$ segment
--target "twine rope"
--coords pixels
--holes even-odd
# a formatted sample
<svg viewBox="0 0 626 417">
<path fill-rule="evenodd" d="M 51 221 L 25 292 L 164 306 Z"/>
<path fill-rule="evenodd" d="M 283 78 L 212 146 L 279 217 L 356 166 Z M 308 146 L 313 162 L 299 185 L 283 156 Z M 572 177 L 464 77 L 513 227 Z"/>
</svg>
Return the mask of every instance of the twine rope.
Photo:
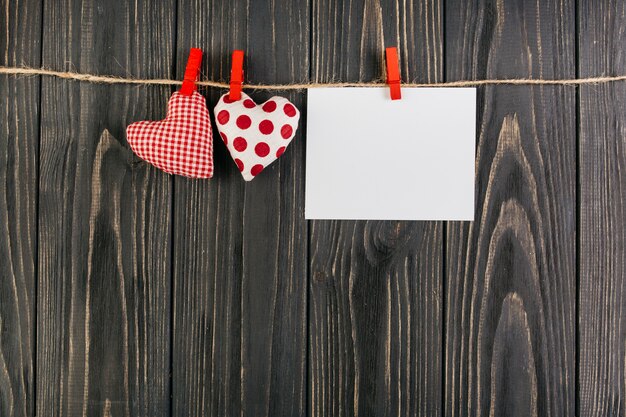
<svg viewBox="0 0 626 417">
<path fill-rule="evenodd" d="M 603 76 L 569 79 L 542 79 L 522 78 L 500 79 L 468 80 L 427 83 L 402 83 L 402 87 L 475 87 L 489 85 L 567 85 L 571 86 L 626 81 L 626 75 L 619 75 L 615 76 Z M 167 79 L 148 79 L 126 78 L 111 76 L 105 76 L 85 73 L 57 71 L 41 68 L 19 67 L 8 67 L 0 66 L 0 74 L 17 76 L 21 75 L 28 76 L 49 76 L 59 78 L 92 83 L 111 84 L 158 85 L 173 86 L 182 85 L 182 81 Z M 387 85 L 382 82 L 333 82 L 329 83 L 305 83 L 283 84 L 244 84 L 242 88 L 261 90 L 302 90 L 310 88 L 345 87 L 381 87 Z M 226 82 L 210 81 L 196 81 L 197 86 L 229 89 L 230 85 Z"/>
</svg>

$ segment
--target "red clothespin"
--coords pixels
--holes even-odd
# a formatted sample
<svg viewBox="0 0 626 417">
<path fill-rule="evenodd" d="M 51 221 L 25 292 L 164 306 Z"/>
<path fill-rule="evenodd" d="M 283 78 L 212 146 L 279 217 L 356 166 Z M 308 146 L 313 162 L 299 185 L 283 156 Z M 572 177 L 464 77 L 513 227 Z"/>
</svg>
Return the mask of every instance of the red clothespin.
<svg viewBox="0 0 626 417">
<path fill-rule="evenodd" d="M 400 82 L 401 84 L 399 69 L 397 47 L 387 47 L 386 52 L 387 83 L 390 87 L 391 99 L 396 100 L 401 99 L 401 93 Z"/>
<path fill-rule="evenodd" d="M 243 67 L 244 51 L 240 50 L 234 50 L 232 56 L 232 61 L 230 83 L 230 88 L 229 99 L 233 101 L 237 101 L 241 98 L 241 94 L 244 76 Z"/>
<path fill-rule="evenodd" d="M 202 59 L 202 50 L 197 48 L 191 48 L 186 67 L 183 84 L 181 88 L 180 93 L 186 96 L 191 95 L 197 88 L 195 83 L 197 79 Z"/>
</svg>

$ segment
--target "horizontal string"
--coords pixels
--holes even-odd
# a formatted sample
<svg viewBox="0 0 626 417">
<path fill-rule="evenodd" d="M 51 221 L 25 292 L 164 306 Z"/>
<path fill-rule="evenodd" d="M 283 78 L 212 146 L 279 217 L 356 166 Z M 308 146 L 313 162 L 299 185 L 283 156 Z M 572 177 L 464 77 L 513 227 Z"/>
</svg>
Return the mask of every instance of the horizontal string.
<svg viewBox="0 0 626 417">
<path fill-rule="evenodd" d="M 595 84 L 622 81 L 626 81 L 626 74 L 616 76 L 602 76 L 585 78 L 565 79 L 540 79 L 524 78 L 502 79 L 468 80 L 428 83 L 402 83 L 402 87 L 473 87 L 489 85 L 572 85 Z M 167 79 L 147 79 L 125 78 L 73 72 L 66 72 L 25 67 L 6 67 L 0 66 L 0 74 L 36 76 L 40 75 L 93 83 L 112 84 L 159 85 L 175 86 L 182 85 L 182 81 Z M 387 85 L 380 82 L 336 82 L 334 83 L 266 84 L 244 84 L 243 88 L 263 90 L 301 90 L 311 88 L 344 87 L 381 87 Z M 226 82 L 208 81 L 196 81 L 197 85 L 201 86 L 228 89 L 230 85 Z"/>
</svg>

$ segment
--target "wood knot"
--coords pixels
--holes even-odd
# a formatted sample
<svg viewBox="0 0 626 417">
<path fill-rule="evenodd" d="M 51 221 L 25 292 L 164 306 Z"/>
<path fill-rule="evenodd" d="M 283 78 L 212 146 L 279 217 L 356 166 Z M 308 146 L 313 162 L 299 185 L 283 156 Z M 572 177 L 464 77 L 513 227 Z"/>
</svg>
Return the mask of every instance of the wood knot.
<svg viewBox="0 0 626 417">
<path fill-rule="evenodd" d="M 315 283 L 324 283 L 328 280 L 329 276 L 325 272 L 321 271 L 315 271 L 313 275 L 313 279 Z"/>
</svg>

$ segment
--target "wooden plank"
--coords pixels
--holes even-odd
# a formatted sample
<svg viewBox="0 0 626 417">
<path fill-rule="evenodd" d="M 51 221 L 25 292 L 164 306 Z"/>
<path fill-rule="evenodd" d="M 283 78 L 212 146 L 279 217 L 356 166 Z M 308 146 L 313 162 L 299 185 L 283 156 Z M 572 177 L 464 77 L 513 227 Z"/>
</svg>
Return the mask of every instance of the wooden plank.
<svg viewBox="0 0 626 417">
<path fill-rule="evenodd" d="M 40 165 L 39 272 L 37 375 L 37 415 L 51 416 L 101 415 L 106 416 L 166 415 L 169 410 L 170 280 L 170 177 L 144 163 L 138 164 L 124 141 L 126 125 L 135 120 L 162 118 L 170 88 L 97 85 L 47 78 L 42 85 L 42 128 Z M 157 8 L 149 1 L 139 1 L 132 4 L 75 0 L 64 2 L 45 2 L 43 67 L 148 78 L 171 78 L 175 17 L 174 1 L 160 2 Z"/>
<path fill-rule="evenodd" d="M 450 223 L 447 234 L 446 259 L 447 267 L 445 369 L 445 414 L 451 416 L 480 415 L 561 416 L 575 414 L 575 320 L 576 164 L 575 89 L 568 87 L 497 86 L 479 89 L 475 221 L 471 223 Z M 460 2 L 449 0 L 446 4 L 446 71 L 448 80 L 480 78 L 573 78 L 575 74 L 574 4 L 568 0 L 553 0 L 542 2 Z"/>
<path fill-rule="evenodd" d="M 250 183 L 245 183 L 215 129 L 215 177 L 207 182 L 177 178 L 175 184 L 174 293 L 173 414 L 189 416 L 215 415 L 274 416 L 306 415 L 306 387 L 307 225 L 303 218 L 304 184 L 304 118 L 298 133 L 284 155 Z M 245 74 L 247 81 L 259 83 L 286 83 L 303 81 L 308 75 L 309 1 L 293 0 L 278 3 L 237 1 L 228 2 L 207 2 L 181 7 L 179 11 L 178 56 L 178 77 L 182 78 L 188 48 L 198 46 L 205 50 L 202 73 L 206 78 L 229 80 L 230 56 L 233 49 L 245 49 Z M 303 110 L 304 106 L 303 93 L 283 94 Z M 211 111 L 223 91 L 206 91 Z M 270 93 L 248 92 L 259 104 L 269 97 Z"/>
<path fill-rule="evenodd" d="M 36 272 L 35 268 L 37 245 L 37 173 L 39 130 L 40 77 L 20 78 L 0 76 L 0 183 L 4 185 L 0 189 L 0 416 L 34 416 L 34 379 L 33 366 L 35 339 Z M 39 66 L 41 57 L 41 2 L 36 0 L 6 2 L 0 9 L 0 64 L 4 66 Z"/>
<path fill-rule="evenodd" d="M 366 415 L 418 415 L 435 416 L 441 414 L 442 278 L 442 222 L 346 221 L 312 221 L 310 241 L 310 312 L 309 329 L 311 414 L 315 416 Z M 313 1 L 312 18 L 312 77 L 315 82 L 346 81 L 369 81 L 383 77 L 384 46 L 398 45 L 400 54 L 401 75 L 404 80 L 428 82 L 441 81 L 443 73 L 443 10 L 440 1 L 408 2 L 365 0 L 346 2 L 331 0 Z"/>
<path fill-rule="evenodd" d="M 626 415 L 626 268 L 626 132 L 625 127 L 626 87 L 623 83 L 613 83 L 580 87 L 580 146 L 579 150 L 580 208 L 580 247 L 579 257 L 580 279 L 578 324 L 579 328 L 579 416 L 609 416 Z M 579 77 L 626 73 L 626 63 L 622 57 L 626 38 L 626 4 L 620 1 L 593 3 L 580 1 L 578 14 L 579 36 Z"/>
</svg>

